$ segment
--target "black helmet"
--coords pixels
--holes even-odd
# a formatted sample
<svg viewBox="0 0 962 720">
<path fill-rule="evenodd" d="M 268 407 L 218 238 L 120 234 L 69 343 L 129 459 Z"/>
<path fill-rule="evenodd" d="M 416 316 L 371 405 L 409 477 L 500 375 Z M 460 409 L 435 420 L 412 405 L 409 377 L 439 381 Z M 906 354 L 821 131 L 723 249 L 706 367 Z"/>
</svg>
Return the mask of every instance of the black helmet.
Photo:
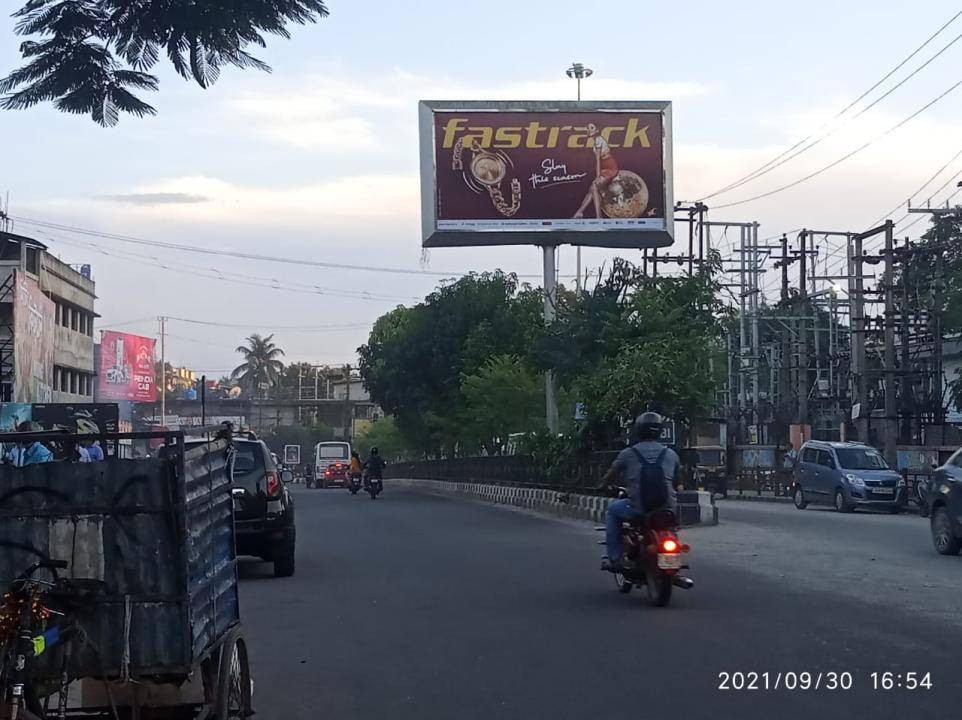
<svg viewBox="0 0 962 720">
<path fill-rule="evenodd" d="M 370 454 L 373 455 L 378 455 L 379 453 L 378 448 L 375 446 L 370 449 Z"/>
<path fill-rule="evenodd" d="M 664 422 L 663 418 L 658 413 L 647 411 L 638 416 L 635 421 L 635 429 L 639 437 L 643 439 L 658 439 L 661 435 Z"/>
</svg>

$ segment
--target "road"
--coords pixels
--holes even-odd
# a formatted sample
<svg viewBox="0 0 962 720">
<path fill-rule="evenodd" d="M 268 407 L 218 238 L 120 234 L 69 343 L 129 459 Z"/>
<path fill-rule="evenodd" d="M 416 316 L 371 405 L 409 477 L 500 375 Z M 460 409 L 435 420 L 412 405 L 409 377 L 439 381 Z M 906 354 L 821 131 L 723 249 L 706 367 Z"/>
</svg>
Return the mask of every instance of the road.
<svg viewBox="0 0 962 720">
<path fill-rule="evenodd" d="M 297 491 L 298 564 L 296 577 L 275 581 L 265 564 L 242 565 L 242 613 L 251 645 L 257 715 L 262 720 L 312 718 L 363 720 L 368 718 L 490 720 L 498 718 L 813 718 L 916 718 L 957 708 L 962 695 L 959 672 L 962 621 L 942 622 L 943 604 L 959 606 L 960 588 L 945 578 L 962 576 L 962 558 L 938 558 L 930 548 L 924 522 L 920 518 L 838 514 L 768 505 L 724 504 L 721 527 L 692 529 L 684 536 L 693 546 L 694 591 L 677 591 L 670 609 L 649 608 L 643 592 L 622 597 L 599 569 L 598 533 L 582 523 L 544 518 L 473 502 L 389 489 L 376 503 L 338 490 Z M 719 691 L 719 672 L 768 672 L 772 684 L 778 671 L 850 672 L 852 690 Z M 922 562 L 937 584 L 908 604 L 904 597 L 887 602 L 883 563 L 894 558 L 899 572 L 907 560 Z M 927 691 L 872 690 L 870 672 L 931 672 L 934 689 Z M 840 589 L 839 576 L 870 548 L 876 549 L 874 567 L 852 588 Z M 786 548 L 820 558 L 796 562 Z M 902 585 L 922 577 L 915 572 Z"/>
</svg>

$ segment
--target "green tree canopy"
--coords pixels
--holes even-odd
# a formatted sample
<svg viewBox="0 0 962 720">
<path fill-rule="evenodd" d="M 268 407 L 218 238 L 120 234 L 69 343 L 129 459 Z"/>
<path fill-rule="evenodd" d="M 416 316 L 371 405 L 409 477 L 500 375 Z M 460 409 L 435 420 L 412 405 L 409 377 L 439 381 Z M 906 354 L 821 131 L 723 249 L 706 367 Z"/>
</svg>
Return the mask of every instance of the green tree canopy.
<svg viewBox="0 0 962 720">
<path fill-rule="evenodd" d="M 369 454 L 372 447 L 377 447 L 380 455 L 389 462 L 398 458 L 411 454 L 413 450 L 408 443 L 404 435 L 399 429 L 393 417 L 388 416 L 373 422 L 369 427 L 358 434 L 354 441 L 354 448 L 362 458 L 366 458 Z"/>
<path fill-rule="evenodd" d="M 463 440 L 484 449 L 490 454 L 501 454 L 511 433 L 524 433 L 539 429 L 545 422 L 544 378 L 515 355 L 496 355 L 488 358 L 481 367 L 472 373 L 462 375 L 461 390 L 464 404 L 462 416 Z"/>
<path fill-rule="evenodd" d="M 419 304 L 410 308 L 399 307 L 377 320 L 367 343 L 359 349 L 361 375 L 373 399 L 388 413 L 395 417 L 412 446 L 426 453 L 451 452 L 464 440 L 461 411 L 464 406 L 461 387 L 462 375 L 475 373 L 490 356 L 502 354 L 524 355 L 542 331 L 540 294 L 518 284 L 516 276 L 498 272 L 468 275 L 440 287 Z"/>
<path fill-rule="evenodd" d="M 49 100 L 61 111 L 87 115 L 103 126 L 115 126 L 122 112 L 142 117 L 155 114 L 156 109 L 135 95 L 135 91 L 157 91 L 158 79 L 149 72 L 165 54 L 177 73 L 205 88 L 214 83 L 225 65 L 270 71 L 268 66 L 246 51 L 250 46 L 264 47 L 266 34 L 289 38 L 288 25 L 315 22 L 329 13 L 322 0 L 59 0 L 28 0 L 14 15 L 18 20 L 15 33 L 29 38 L 19 45 L 25 64 L 0 81 L 1 106 L 6 109 L 24 109 Z"/>
</svg>

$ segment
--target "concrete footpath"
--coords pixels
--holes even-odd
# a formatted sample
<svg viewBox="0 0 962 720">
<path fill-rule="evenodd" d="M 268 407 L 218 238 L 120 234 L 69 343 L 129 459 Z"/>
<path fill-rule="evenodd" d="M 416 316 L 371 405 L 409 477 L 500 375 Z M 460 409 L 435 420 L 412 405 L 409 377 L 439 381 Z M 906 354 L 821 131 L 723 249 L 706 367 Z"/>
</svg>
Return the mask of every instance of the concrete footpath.
<svg viewBox="0 0 962 720">
<path fill-rule="evenodd" d="M 610 498 L 561 492 L 556 490 L 461 482 L 414 479 L 392 479 L 386 482 L 422 492 L 450 496 L 455 496 L 523 508 L 560 517 L 588 520 L 598 523 L 603 523 Z M 679 492 L 680 518 L 683 526 L 700 525 L 718 524 L 718 511 L 709 492 Z"/>
</svg>

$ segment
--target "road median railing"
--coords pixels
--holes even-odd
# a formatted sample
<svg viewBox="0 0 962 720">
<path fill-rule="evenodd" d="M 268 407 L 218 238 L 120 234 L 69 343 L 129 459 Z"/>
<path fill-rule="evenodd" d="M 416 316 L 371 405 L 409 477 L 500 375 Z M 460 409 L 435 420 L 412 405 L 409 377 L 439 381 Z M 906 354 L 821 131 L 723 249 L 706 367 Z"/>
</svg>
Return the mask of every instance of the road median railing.
<svg viewBox="0 0 962 720">
<path fill-rule="evenodd" d="M 508 505 L 568 518 L 603 522 L 610 498 L 584 491 L 576 492 L 562 486 L 549 483 L 531 456 L 463 458 L 391 464 L 386 476 L 393 483 L 419 491 L 449 496 L 457 496 L 499 504 Z M 718 510 L 710 493 L 702 491 L 678 491 L 679 518 L 682 525 L 718 524 Z"/>
</svg>

